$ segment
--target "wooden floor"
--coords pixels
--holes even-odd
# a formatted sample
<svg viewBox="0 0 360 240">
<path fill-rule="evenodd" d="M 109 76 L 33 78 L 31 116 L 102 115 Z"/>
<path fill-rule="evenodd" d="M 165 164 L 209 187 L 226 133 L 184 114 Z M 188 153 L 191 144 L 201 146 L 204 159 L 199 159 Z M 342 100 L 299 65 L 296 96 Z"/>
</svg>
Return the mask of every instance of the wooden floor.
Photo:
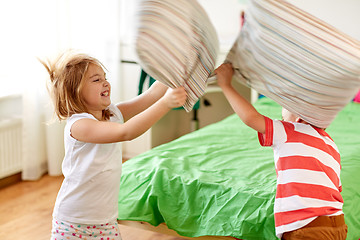
<svg viewBox="0 0 360 240">
<path fill-rule="evenodd" d="M 0 240 L 49 240 L 51 228 L 52 212 L 57 193 L 63 179 L 62 177 L 51 177 L 47 175 L 38 181 L 34 182 L 25 181 L 0 189 Z M 120 229 L 123 240 L 183 240 L 182 238 L 170 236 L 120 225 Z"/>
</svg>

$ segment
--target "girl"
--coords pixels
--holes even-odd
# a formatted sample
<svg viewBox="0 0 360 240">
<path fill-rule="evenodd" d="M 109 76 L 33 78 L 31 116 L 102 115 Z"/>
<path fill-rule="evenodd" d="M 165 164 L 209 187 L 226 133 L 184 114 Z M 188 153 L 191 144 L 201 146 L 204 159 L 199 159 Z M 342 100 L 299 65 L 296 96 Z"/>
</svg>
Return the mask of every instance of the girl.
<svg viewBox="0 0 360 240">
<path fill-rule="evenodd" d="M 50 76 L 50 94 L 53 100 L 57 117 L 61 120 L 68 119 L 64 131 L 65 155 L 62 166 L 64 180 L 58 194 L 53 213 L 53 224 L 51 236 L 51 240 L 72 239 L 108 239 L 121 240 L 116 220 L 118 212 L 117 203 L 120 182 L 122 158 L 121 142 L 131 140 L 141 135 L 146 131 L 171 109 L 183 105 L 186 99 L 186 94 L 184 88 L 169 89 L 159 82 L 154 83 L 145 93 L 129 101 L 115 105 L 111 103 L 110 97 L 111 87 L 107 79 L 102 65 L 98 60 L 87 55 L 71 52 L 63 54 L 53 62 L 41 62 L 47 70 Z"/>
</svg>

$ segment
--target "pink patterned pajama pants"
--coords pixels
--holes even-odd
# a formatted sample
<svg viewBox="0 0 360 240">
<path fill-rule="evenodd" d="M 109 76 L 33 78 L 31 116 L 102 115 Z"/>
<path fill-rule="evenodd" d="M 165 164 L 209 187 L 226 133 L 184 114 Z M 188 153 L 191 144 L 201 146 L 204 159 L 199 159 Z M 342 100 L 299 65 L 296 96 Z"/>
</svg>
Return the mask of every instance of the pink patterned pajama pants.
<svg viewBox="0 0 360 240">
<path fill-rule="evenodd" d="M 110 223 L 98 225 L 91 225 L 70 223 L 62 221 L 57 220 L 54 218 L 52 222 L 51 240 L 80 240 L 78 239 L 85 240 L 121 240 L 121 237 L 117 223 Z"/>
</svg>

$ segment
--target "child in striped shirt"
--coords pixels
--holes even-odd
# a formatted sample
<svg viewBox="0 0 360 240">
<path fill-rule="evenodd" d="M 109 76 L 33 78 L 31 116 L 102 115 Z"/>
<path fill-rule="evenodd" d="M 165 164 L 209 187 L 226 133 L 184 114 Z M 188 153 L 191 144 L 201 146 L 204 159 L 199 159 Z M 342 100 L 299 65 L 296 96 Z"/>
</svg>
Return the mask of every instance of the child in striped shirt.
<svg viewBox="0 0 360 240">
<path fill-rule="evenodd" d="M 345 240 L 347 235 L 347 226 L 344 220 L 344 215 L 342 211 L 343 201 L 341 194 L 340 168 L 341 170 L 340 155 L 336 145 L 324 129 L 313 126 L 284 108 L 282 112 L 283 120 L 274 120 L 262 115 L 232 87 L 231 82 L 234 71 L 231 64 L 225 63 L 215 70 L 218 82 L 233 109 L 244 123 L 258 132 L 259 143 L 263 146 L 269 146 L 273 148 L 277 180 L 277 188 L 274 207 L 275 229 L 277 237 L 287 240 L 308 239 Z"/>
</svg>

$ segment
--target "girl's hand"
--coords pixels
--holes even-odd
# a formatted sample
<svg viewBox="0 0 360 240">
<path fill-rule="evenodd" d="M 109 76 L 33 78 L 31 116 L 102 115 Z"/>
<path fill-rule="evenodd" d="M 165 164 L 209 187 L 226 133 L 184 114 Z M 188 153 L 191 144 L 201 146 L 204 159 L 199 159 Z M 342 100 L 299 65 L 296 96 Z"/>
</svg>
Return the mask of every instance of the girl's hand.
<svg viewBox="0 0 360 240">
<path fill-rule="evenodd" d="M 231 86 L 231 82 L 234 71 L 232 65 L 229 63 L 224 63 L 221 65 L 214 71 L 217 76 L 217 80 L 218 84 L 221 88 L 229 86 Z"/>
<path fill-rule="evenodd" d="M 184 88 L 185 87 L 180 87 L 173 89 L 169 88 L 166 92 L 163 98 L 168 108 L 176 108 L 182 106 L 185 102 L 187 98 L 187 94 Z"/>
</svg>

